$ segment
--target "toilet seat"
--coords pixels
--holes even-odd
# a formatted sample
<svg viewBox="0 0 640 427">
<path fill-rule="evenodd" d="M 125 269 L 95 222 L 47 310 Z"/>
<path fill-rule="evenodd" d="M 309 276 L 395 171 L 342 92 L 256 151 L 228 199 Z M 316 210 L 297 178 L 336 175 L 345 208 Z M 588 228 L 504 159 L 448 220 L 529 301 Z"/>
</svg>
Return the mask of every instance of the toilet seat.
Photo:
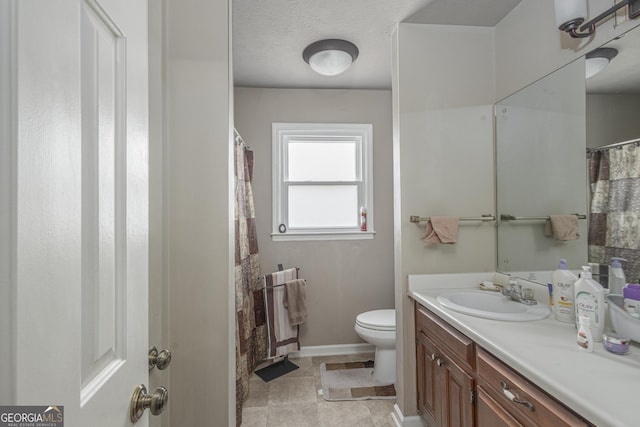
<svg viewBox="0 0 640 427">
<path fill-rule="evenodd" d="M 368 329 L 382 331 L 396 331 L 395 309 L 384 309 L 382 310 L 375 310 L 359 314 L 356 319 L 356 325 Z"/>
</svg>

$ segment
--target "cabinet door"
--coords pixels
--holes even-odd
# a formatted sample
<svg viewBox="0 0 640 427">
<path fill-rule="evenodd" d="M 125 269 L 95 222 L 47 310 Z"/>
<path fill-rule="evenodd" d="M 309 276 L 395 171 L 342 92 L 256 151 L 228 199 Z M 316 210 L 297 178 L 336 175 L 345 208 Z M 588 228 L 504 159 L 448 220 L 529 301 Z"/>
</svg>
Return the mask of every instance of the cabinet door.
<svg viewBox="0 0 640 427">
<path fill-rule="evenodd" d="M 473 427 L 473 397 L 474 383 L 473 378 L 442 352 L 438 350 L 434 342 L 423 333 L 419 333 L 417 345 L 418 397 L 418 408 L 427 425 L 435 427 Z"/>
<path fill-rule="evenodd" d="M 441 409 L 442 393 L 438 392 L 438 383 L 443 383 L 443 372 L 439 370 L 435 360 L 436 348 L 434 343 L 427 336 L 422 333 L 418 333 L 417 342 L 418 406 L 422 418 L 426 421 L 428 426 L 441 426 Z"/>
<path fill-rule="evenodd" d="M 506 409 L 497 402 L 479 385 L 477 388 L 477 427 L 522 427 L 522 424 L 517 421 Z"/>
<path fill-rule="evenodd" d="M 442 426 L 451 427 L 473 427 L 474 423 L 474 382 L 473 378 L 451 359 L 443 355 L 436 359 L 436 365 L 439 371 L 444 373 L 443 395 L 442 410 Z"/>
</svg>

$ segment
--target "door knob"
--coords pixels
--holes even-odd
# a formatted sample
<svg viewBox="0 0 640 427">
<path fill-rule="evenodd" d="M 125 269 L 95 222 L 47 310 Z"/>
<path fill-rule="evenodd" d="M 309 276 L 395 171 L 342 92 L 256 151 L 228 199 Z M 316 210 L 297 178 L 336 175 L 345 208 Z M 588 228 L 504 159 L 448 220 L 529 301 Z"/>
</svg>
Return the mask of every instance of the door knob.
<svg viewBox="0 0 640 427">
<path fill-rule="evenodd" d="M 165 349 L 159 352 L 154 345 L 149 351 L 148 355 L 149 357 L 149 370 L 153 369 L 155 365 L 160 371 L 166 369 L 169 365 L 171 361 L 171 353 L 169 350 Z"/>
<path fill-rule="evenodd" d="M 142 416 L 145 409 L 149 408 L 152 415 L 158 415 L 162 413 L 168 401 L 168 390 L 164 387 L 159 387 L 150 395 L 147 394 L 146 388 L 143 384 L 139 384 L 135 389 L 131 399 L 130 408 L 130 418 L 132 423 L 136 423 Z"/>
</svg>

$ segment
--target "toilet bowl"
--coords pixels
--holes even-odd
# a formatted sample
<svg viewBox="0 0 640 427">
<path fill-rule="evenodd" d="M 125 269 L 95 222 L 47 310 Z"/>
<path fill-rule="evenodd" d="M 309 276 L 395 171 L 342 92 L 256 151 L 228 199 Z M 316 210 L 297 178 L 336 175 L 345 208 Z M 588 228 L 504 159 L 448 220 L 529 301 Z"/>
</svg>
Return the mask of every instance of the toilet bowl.
<svg viewBox="0 0 640 427">
<path fill-rule="evenodd" d="M 367 342 L 376 346 L 373 376 L 378 381 L 385 383 L 395 383 L 396 377 L 396 332 L 395 309 L 384 309 L 371 311 L 359 314 L 356 319 L 355 330 L 360 337 Z"/>
</svg>

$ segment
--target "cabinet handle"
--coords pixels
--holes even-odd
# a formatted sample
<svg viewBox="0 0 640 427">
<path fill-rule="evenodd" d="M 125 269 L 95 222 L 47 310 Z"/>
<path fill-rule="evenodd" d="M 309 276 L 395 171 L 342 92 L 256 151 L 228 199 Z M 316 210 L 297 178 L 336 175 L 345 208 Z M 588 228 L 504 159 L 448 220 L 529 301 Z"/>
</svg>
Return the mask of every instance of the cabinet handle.
<svg viewBox="0 0 640 427">
<path fill-rule="evenodd" d="M 519 399 L 516 395 L 512 392 L 504 381 L 501 381 L 502 390 L 504 395 L 511 401 L 515 403 L 524 405 L 526 407 L 531 411 L 535 410 L 534 409 L 534 405 L 531 402 L 524 400 Z"/>
<path fill-rule="evenodd" d="M 438 367 L 440 367 L 445 363 L 438 357 L 437 357 L 435 353 L 432 353 L 431 356 L 431 360 L 436 362 L 434 363 L 436 363 Z"/>
</svg>

